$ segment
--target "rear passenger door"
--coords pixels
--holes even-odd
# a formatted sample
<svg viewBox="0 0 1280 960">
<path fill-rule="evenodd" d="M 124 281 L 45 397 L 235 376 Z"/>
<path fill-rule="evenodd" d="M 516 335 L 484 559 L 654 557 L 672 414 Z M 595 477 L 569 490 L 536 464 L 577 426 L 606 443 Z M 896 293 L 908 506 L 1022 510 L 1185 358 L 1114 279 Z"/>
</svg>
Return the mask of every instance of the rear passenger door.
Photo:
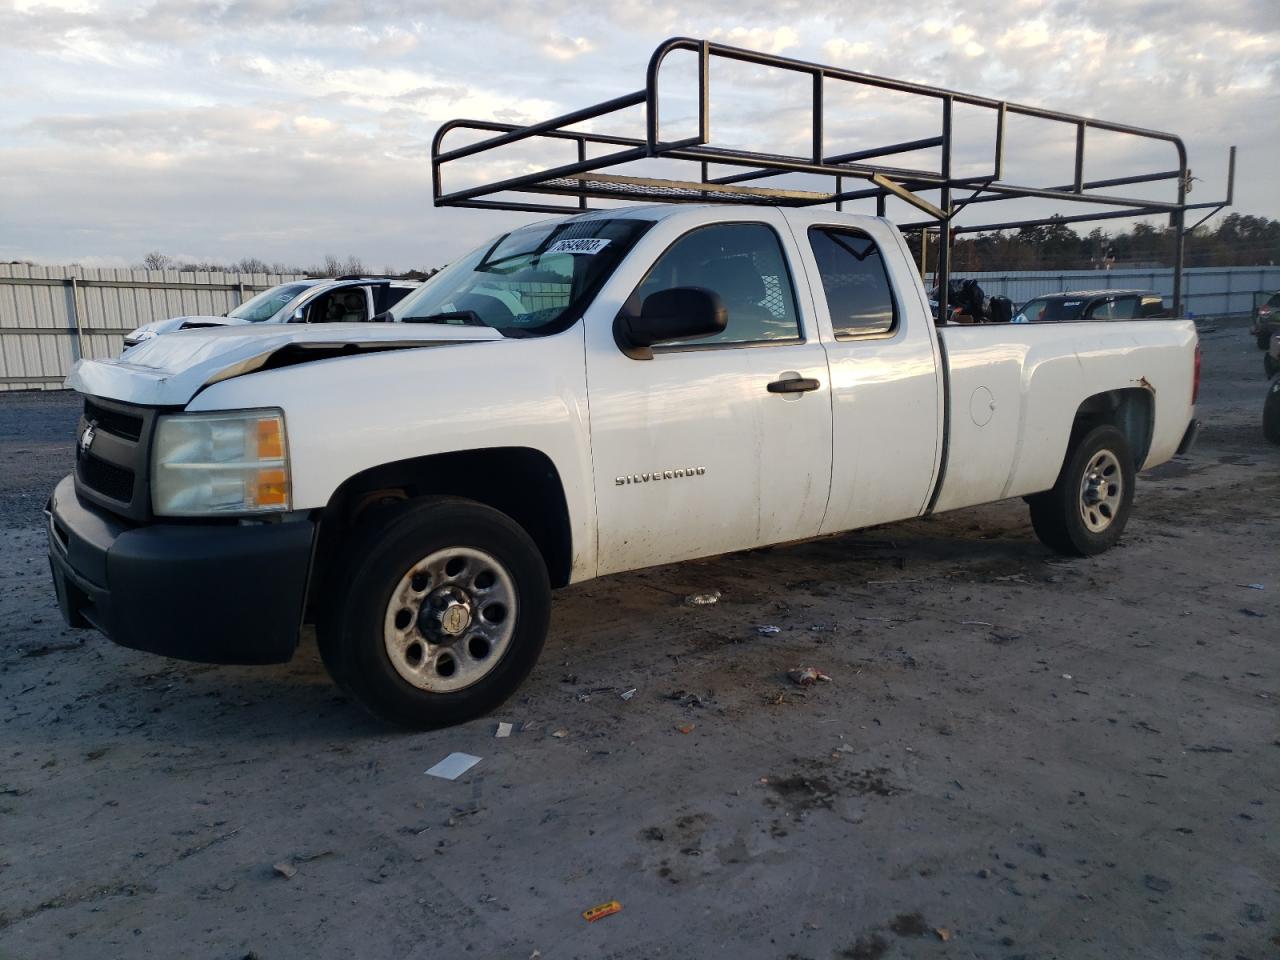
<svg viewBox="0 0 1280 960">
<path fill-rule="evenodd" d="M 828 363 L 831 374 L 833 418 L 832 489 L 822 534 L 917 516 L 925 509 L 939 459 L 942 413 L 941 383 L 936 365 L 932 320 L 921 297 L 909 254 L 897 233 L 880 221 L 866 221 L 864 230 L 815 219 L 813 214 L 794 214 L 790 220 L 806 260 L 820 322 L 827 332 Z"/>
<path fill-rule="evenodd" d="M 598 300 L 587 326 L 587 366 L 592 452 L 598 516 L 598 571 L 603 573 L 716 554 L 816 535 L 825 509 L 830 479 L 831 412 L 826 361 L 805 288 L 794 283 L 802 275 L 785 222 L 775 209 L 724 214 L 726 221 L 698 226 L 696 217 L 675 216 L 657 223 L 611 281 L 609 295 Z M 655 345 L 652 360 L 631 359 L 615 343 L 611 326 L 620 303 L 638 304 L 659 290 L 690 286 L 709 288 L 721 296 L 729 313 L 726 330 L 716 336 Z M 803 391 L 788 391 L 778 384 L 805 380 Z"/>
</svg>

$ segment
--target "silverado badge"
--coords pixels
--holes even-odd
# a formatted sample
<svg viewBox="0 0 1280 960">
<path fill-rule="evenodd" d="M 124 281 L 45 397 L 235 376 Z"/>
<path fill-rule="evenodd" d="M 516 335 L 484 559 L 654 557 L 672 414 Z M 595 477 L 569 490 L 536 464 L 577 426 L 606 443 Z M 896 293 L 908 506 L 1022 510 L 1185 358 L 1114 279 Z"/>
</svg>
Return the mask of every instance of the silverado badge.
<svg viewBox="0 0 1280 960">
<path fill-rule="evenodd" d="M 615 477 L 615 485 L 620 486 L 630 484 L 699 476 L 705 475 L 706 467 L 694 467 L 680 468 L 672 470 L 663 470 Z"/>
</svg>

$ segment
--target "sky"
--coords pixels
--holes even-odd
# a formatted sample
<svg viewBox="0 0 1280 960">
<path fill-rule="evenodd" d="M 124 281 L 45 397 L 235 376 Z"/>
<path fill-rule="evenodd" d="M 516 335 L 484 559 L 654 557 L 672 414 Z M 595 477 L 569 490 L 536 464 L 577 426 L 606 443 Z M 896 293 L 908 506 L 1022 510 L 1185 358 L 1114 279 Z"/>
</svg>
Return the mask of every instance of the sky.
<svg viewBox="0 0 1280 960">
<path fill-rule="evenodd" d="M 486 238 L 536 216 L 432 207 L 430 139 L 442 122 L 457 116 L 525 124 L 642 88 L 649 54 L 666 36 L 685 35 L 1179 134 L 1186 140 L 1195 181 L 1191 201 L 1218 199 L 1224 193 L 1227 146 L 1239 145 L 1235 210 L 1280 219 L 1280 4 L 1275 0 L 1010 0 L 855 3 L 806 0 L 704 0 L 698 3 L 540 3 L 523 0 L 365 0 L 152 0 L 0 0 L 0 259 L 105 267 L 134 265 L 153 249 L 179 259 L 224 262 L 250 257 L 305 265 L 354 253 L 371 269 L 444 265 Z M 803 152 L 810 139 L 806 86 L 758 69 L 716 68 L 711 77 L 713 143 Z M 827 150 L 851 150 L 929 134 L 938 118 L 898 98 L 846 88 L 828 93 Z M 1042 123 L 1026 121 L 1006 131 L 1007 181 L 1047 186 L 1071 180 L 1070 140 Z M 449 174 L 448 189 L 572 159 L 555 145 L 508 149 Z M 1176 166 L 1167 150 L 1131 150 L 1112 138 L 1091 135 L 1087 179 Z M 989 166 L 993 125 L 985 110 L 956 116 L 962 164 L 976 173 Z M 675 59 L 663 76 L 665 133 L 689 122 L 692 100 L 678 95 L 690 64 Z M 979 211 L 998 220 L 1076 210 L 1000 203 Z M 641 136 L 643 117 L 633 111 L 593 130 Z M 1129 187 L 1124 195 L 1169 197 L 1168 188 Z M 936 154 L 894 159 L 936 167 Z M 908 210 L 890 206 L 891 217 L 915 219 Z"/>
</svg>

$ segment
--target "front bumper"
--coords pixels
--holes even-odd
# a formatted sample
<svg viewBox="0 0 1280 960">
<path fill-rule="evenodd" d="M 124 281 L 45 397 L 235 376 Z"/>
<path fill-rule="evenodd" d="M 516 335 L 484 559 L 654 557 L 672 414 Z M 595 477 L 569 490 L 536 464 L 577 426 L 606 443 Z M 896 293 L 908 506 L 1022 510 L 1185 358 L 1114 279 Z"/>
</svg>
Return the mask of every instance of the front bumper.
<svg viewBox="0 0 1280 960">
<path fill-rule="evenodd" d="M 305 601 L 315 530 L 312 520 L 244 525 L 158 523 L 136 527 L 78 498 L 70 475 L 58 484 L 47 508 L 50 565 L 61 614 L 71 627 L 95 627 L 119 645 L 182 659 L 214 663 L 276 663 L 288 661 L 295 650 Z"/>
</svg>

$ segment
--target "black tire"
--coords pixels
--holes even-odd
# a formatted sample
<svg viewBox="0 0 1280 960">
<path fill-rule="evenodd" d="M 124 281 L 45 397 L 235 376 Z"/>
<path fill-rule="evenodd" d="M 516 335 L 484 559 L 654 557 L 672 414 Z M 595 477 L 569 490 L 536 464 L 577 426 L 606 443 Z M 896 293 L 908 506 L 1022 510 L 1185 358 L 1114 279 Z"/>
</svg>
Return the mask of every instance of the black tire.
<svg viewBox="0 0 1280 960">
<path fill-rule="evenodd" d="M 431 498 L 388 509 L 362 527 L 344 551 L 348 561 L 329 587 L 334 595 L 316 628 L 322 661 L 337 684 L 375 716 L 412 729 L 429 729 L 456 724 L 485 714 L 504 702 L 520 685 L 535 665 L 547 635 L 550 612 L 550 585 L 544 559 L 527 533 L 508 516 L 483 504 L 456 498 Z M 515 614 L 506 622 L 508 606 L 500 603 L 504 627 L 510 630 L 504 650 L 467 631 L 486 629 L 483 591 L 446 575 L 419 577 L 413 573 L 426 559 L 458 550 L 481 558 L 478 567 L 500 569 L 498 585 Z M 465 678 L 473 644 L 482 641 L 495 662 L 474 667 L 488 671 L 460 690 L 427 690 L 405 678 L 409 654 L 403 654 L 398 668 L 389 649 L 393 621 L 400 628 L 401 614 L 414 613 L 404 635 L 419 632 L 420 683 L 449 683 L 451 675 L 431 673 L 429 660 L 442 667 L 449 658 L 450 643 L 463 655 L 454 658 L 459 683 Z M 442 590 L 462 594 L 462 604 L 447 595 L 442 601 L 449 606 L 466 605 L 469 612 L 461 635 L 447 636 L 438 622 L 431 623 L 442 646 L 428 641 L 423 618 L 438 610 Z M 423 586 L 415 610 L 392 611 L 393 596 L 407 597 L 405 583 L 412 576 L 412 583 L 438 581 L 438 587 Z M 465 559 L 457 577 L 476 577 Z"/>
<path fill-rule="evenodd" d="M 1280 372 L 1280 362 L 1269 353 L 1264 356 L 1264 370 L 1267 378 L 1271 378 Z"/>
<path fill-rule="evenodd" d="M 1132 452 L 1126 436 L 1114 426 L 1104 425 L 1089 429 L 1074 440 L 1054 488 L 1029 498 L 1032 526 L 1042 543 L 1056 552 L 1071 556 L 1092 556 L 1110 549 L 1119 539 L 1127 522 L 1133 498 L 1135 478 Z M 1085 495 L 1087 476 L 1097 476 L 1087 484 L 1089 489 L 1105 499 L 1099 503 L 1089 504 Z"/>
<path fill-rule="evenodd" d="M 1280 444 L 1280 377 L 1276 377 L 1269 385 L 1263 407 L 1263 431 L 1267 440 L 1276 444 Z"/>
<path fill-rule="evenodd" d="M 1258 349 L 1263 350 L 1268 350 L 1270 346 L 1271 333 L 1260 333 L 1256 335 L 1256 344 Z"/>
</svg>

